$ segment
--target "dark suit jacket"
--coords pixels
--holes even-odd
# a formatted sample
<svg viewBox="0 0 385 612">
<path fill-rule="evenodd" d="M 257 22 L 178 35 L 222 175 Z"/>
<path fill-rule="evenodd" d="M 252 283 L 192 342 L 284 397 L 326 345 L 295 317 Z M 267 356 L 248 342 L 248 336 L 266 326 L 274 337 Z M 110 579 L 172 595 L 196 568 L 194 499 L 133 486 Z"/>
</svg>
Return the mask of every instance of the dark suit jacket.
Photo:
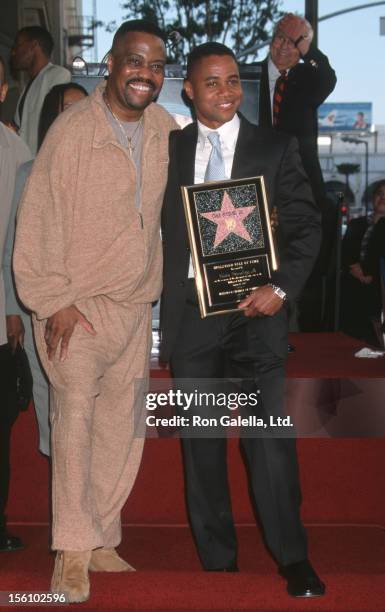
<svg viewBox="0 0 385 612">
<path fill-rule="evenodd" d="M 309 177 L 316 200 L 321 200 L 324 196 L 323 179 L 318 157 L 317 139 L 318 131 L 317 109 L 334 89 L 336 82 L 336 75 L 330 65 L 327 57 L 317 48 L 311 47 L 304 59 L 289 71 L 288 79 L 283 96 L 278 122 L 274 128 L 298 138 L 300 153 L 305 170 Z M 260 127 L 272 127 L 271 107 L 268 74 L 268 58 L 261 62 L 262 71 L 260 93 L 259 122 Z"/>
<path fill-rule="evenodd" d="M 367 218 L 363 216 L 351 220 L 348 225 L 342 244 L 342 265 L 344 270 L 348 271 L 350 265 L 360 262 L 360 258 L 362 241 L 368 226 Z M 371 234 L 367 245 L 365 261 L 361 264 L 365 274 L 372 275 L 375 279 L 379 277 L 379 262 L 381 257 L 385 257 L 385 218 L 381 218 L 375 225 Z"/>
<path fill-rule="evenodd" d="M 277 233 L 277 244 L 280 261 L 279 270 L 274 273 L 273 282 L 282 288 L 291 300 L 296 298 L 309 274 L 318 251 L 320 239 L 320 216 L 312 195 L 311 189 L 301 163 L 296 140 L 272 130 L 260 129 L 242 117 L 235 151 L 231 176 L 235 179 L 264 175 L 270 209 L 277 205 L 279 222 Z M 195 155 L 198 133 L 197 124 L 193 123 L 180 131 L 172 132 L 170 136 L 170 155 L 169 174 L 162 214 L 162 230 L 164 253 L 164 286 L 161 305 L 161 329 L 162 335 L 161 358 L 167 362 L 174 346 L 180 324 L 186 297 L 190 251 L 180 186 L 194 184 Z M 277 352 L 287 352 L 287 329 L 285 308 L 273 317 L 256 318 L 253 323 L 260 328 L 260 333 Z"/>
<path fill-rule="evenodd" d="M 380 257 L 385 258 L 385 218 L 379 219 L 374 227 L 367 244 L 365 260 L 360 262 L 360 258 L 362 241 L 368 225 L 367 217 L 359 217 L 350 221 L 342 242 L 341 308 L 341 327 L 344 332 L 365 340 L 370 343 L 379 344 L 373 333 L 372 317 L 379 317 L 383 306 L 381 284 Z M 363 284 L 349 272 L 349 266 L 359 261 L 365 274 L 373 277 L 373 281 L 368 285 Z"/>
</svg>

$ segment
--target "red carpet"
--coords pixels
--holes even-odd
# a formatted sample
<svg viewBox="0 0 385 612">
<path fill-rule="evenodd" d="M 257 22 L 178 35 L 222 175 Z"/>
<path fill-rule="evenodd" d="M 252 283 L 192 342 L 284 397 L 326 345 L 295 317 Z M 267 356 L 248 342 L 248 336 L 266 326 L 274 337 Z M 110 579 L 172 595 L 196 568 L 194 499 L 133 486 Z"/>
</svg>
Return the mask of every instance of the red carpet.
<svg viewBox="0 0 385 612">
<path fill-rule="evenodd" d="M 354 354 L 366 345 L 362 342 L 341 333 L 291 333 L 290 340 L 296 350 L 289 355 L 287 373 L 289 377 L 305 378 L 385 378 L 385 357 L 374 359 L 355 358 Z"/>
<path fill-rule="evenodd" d="M 373 527 L 318 527 L 309 527 L 309 539 L 314 563 L 327 584 L 327 596 L 311 600 L 294 600 L 286 594 L 284 581 L 278 576 L 274 565 L 264 549 L 256 529 L 246 527 L 238 528 L 240 573 L 236 575 L 205 573 L 200 570 L 188 529 L 171 527 L 126 528 L 120 552 L 139 570 L 134 574 L 118 575 L 91 574 L 92 599 L 84 605 L 71 605 L 71 608 L 95 609 L 158 610 L 198 610 L 202 611 L 237 610 L 271 611 L 276 610 L 295 612 L 304 610 L 341 611 L 348 612 L 381 611 L 385 610 L 385 543 L 383 530 Z M 29 546 L 24 552 L 2 555 L 1 590 L 22 590 L 45 591 L 49 582 L 54 558 L 47 551 L 48 529 L 44 527 L 19 527 L 18 531 Z"/>
<path fill-rule="evenodd" d="M 305 522 L 385 524 L 385 484 L 384 473 L 385 439 L 309 439 L 297 441 L 298 446 L 304 502 L 302 512 Z M 133 492 L 124 508 L 123 517 L 125 522 L 148 524 L 187 524 L 183 496 L 183 480 L 179 441 L 174 439 L 151 439 L 146 441 L 142 464 Z M 13 440 L 13 472 L 8 512 L 10 521 L 28 523 L 47 523 L 49 519 L 48 478 L 48 461 L 36 451 L 35 427 L 32 411 L 21 414 L 16 425 Z M 229 467 L 235 517 L 238 523 L 251 523 L 253 518 L 248 495 L 246 479 L 236 440 L 229 440 Z"/>
<path fill-rule="evenodd" d="M 92 575 L 92 601 L 82 609 L 175 610 L 220 610 L 291 611 L 313 610 L 354 612 L 385 611 L 385 483 L 384 474 L 385 438 L 329 439 L 301 439 L 298 444 L 304 502 L 302 512 L 305 523 L 314 525 L 309 529 L 310 553 L 315 566 L 327 583 L 327 597 L 306 601 L 294 600 L 286 595 L 283 581 L 277 576 L 274 564 L 264 549 L 254 523 L 243 466 L 235 440 L 229 440 L 230 478 L 240 545 L 239 563 L 241 570 L 239 575 L 217 575 L 201 572 L 186 522 L 180 449 L 178 439 L 147 439 L 142 466 L 133 493 L 124 509 L 123 518 L 126 524 L 121 553 L 139 570 L 137 574 L 108 576 L 100 574 Z M 54 561 L 48 552 L 48 463 L 37 451 L 37 439 L 33 411 L 20 415 L 14 429 L 12 459 L 13 473 L 8 512 L 13 531 L 25 539 L 27 550 L 17 553 L 0 555 L 0 590 L 47 590 Z M 352 356 L 362 345 L 340 334 L 294 334 L 291 339 L 297 350 L 289 358 L 288 377 L 338 377 L 367 379 L 384 377 L 384 360 L 359 360 Z"/>
</svg>

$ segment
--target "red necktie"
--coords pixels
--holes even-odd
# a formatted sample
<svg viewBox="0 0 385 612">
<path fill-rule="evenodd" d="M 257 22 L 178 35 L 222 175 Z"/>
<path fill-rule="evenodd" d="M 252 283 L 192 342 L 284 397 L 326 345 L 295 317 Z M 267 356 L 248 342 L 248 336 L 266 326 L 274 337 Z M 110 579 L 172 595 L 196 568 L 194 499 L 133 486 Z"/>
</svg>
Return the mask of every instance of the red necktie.
<svg viewBox="0 0 385 612">
<path fill-rule="evenodd" d="M 275 86 L 273 100 L 273 123 L 274 127 L 277 124 L 282 102 L 283 96 L 287 81 L 287 77 L 286 70 L 282 70 L 284 71 L 280 71 L 280 75 L 277 80 Z"/>
</svg>

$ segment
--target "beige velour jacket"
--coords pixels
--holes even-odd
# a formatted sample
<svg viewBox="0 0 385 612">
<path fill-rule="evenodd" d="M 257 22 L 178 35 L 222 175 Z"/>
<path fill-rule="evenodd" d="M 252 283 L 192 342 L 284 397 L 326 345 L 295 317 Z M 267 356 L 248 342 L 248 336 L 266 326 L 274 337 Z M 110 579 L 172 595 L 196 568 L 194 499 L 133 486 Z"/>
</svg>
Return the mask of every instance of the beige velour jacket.
<svg viewBox="0 0 385 612">
<path fill-rule="evenodd" d="M 51 128 L 36 159 L 24 192 L 18 215 L 13 263 L 18 293 L 23 303 L 36 314 L 38 319 L 46 319 L 59 310 L 83 299 L 104 295 L 117 302 L 142 303 L 154 302 L 159 296 L 161 289 L 162 261 L 160 232 L 160 214 L 167 177 L 169 132 L 177 127 L 171 116 L 159 105 L 153 103 L 144 110 L 142 161 L 141 210 L 137 210 L 135 203 L 136 167 L 127 150 L 118 143 L 106 116 L 102 94 L 104 83 L 88 97 L 61 114 Z"/>
</svg>

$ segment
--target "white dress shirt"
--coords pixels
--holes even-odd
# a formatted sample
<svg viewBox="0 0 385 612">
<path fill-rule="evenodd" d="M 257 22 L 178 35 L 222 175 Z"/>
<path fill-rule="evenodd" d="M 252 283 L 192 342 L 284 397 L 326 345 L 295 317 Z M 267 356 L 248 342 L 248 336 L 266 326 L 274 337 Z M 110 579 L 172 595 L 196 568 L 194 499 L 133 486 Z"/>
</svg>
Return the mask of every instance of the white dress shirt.
<svg viewBox="0 0 385 612">
<path fill-rule="evenodd" d="M 212 145 L 207 137 L 209 133 L 214 131 L 219 134 L 223 158 L 224 158 L 226 179 L 231 178 L 231 173 L 235 148 L 240 126 L 240 120 L 238 115 L 234 115 L 233 119 L 214 130 L 204 125 L 198 120 L 198 138 L 195 159 L 195 166 L 194 183 L 196 184 L 204 182 L 204 178 L 207 166 L 212 150 Z"/>
<path fill-rule="evenodd" d="M 216 132 L 219 134 L 223 158 L 225 165 L 225 179 L 230 179 L 232 168 L 235 149 L 240 126 L 240 119 L 236 113 L 232 120 L 224 124 L 215 130 L 207 127 L 198 120 L 197 122 L 198 128 L 198 137 L 195 158 L 194 185 L 204 182 L 205 173 L 212 149 L 212 146 L 207 136 L 211 132 Z M 193 279 L 194 273 L 191 258 L 190 256 L 189 272 L 188 277 Z"/>
</svg>

